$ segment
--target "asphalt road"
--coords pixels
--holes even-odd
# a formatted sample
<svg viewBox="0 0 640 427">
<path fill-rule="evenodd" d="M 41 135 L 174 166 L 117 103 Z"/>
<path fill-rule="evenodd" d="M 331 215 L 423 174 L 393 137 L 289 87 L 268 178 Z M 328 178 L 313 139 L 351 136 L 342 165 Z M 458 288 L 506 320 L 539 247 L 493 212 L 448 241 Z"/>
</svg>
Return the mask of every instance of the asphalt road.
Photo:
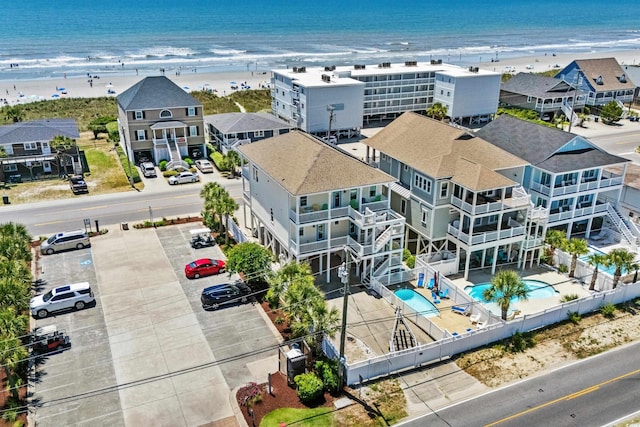
<svg viewBox="0 0 640 427">
<path fill-rule="evenodd" d="M 95 229 L 95 220 L 99 221 L 100 229 L 107 225 L 120 224 L 124 222 L 140 222 L 150 219 L 150 207 L 154 220 L 189 215 L 199 215 L 202 209 L 202 200 L 199 195 L 204 183 L 195 183 L 163 188 L 159 191 L 146 189 L 139 192 L 132 191 L 102 195 L 73 197 L 61 200 L 46 201 L 20 205 L 9 205 L 0 207 L 0 223 L 12 221 L 25 225 L 32 236 L 46 236 L 60 231 L 84 228 L 84 219 L 90 219 L 91 228 Z M 238 204 L 242 205 L 242 185 L 240 180 L 225 180 L 221 182 Z"/>
<path fill-rule="evenodd" d="M 578 426 L 582 427 L 601 426 L 636 412 L 638 408 L 638 396 L 640 396 L 640 362 L 637 357 L 640 346 L 639 342 L 622 348 L 619 348 L 534 378 L 486 394 L 468 401 L 446 408 L 434 413 L 400 424 L 402 427 L 415 426 Z"/>
<path fill-rule="evenodd" d="M 640 156 L 634 151 L 640 144 L 640 125 L 637 125 L 638 129 L 614 133 L 606 135 L 588 137 L 588 139 L 611 154 L 627 158 L 637 163 L 640 162 Z"/>
</svg>

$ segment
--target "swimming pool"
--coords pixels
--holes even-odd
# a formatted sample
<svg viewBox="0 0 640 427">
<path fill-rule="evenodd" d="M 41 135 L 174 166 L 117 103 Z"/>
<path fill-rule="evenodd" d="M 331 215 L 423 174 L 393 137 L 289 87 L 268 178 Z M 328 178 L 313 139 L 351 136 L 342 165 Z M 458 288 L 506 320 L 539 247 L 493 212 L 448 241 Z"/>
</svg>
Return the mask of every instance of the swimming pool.
<svg viewBox="0 0 640 427">
<path fill-rule="evenodd" d="M 545 282 L 534 280 L 523 280 L 526 286 L 528 291 L 527 295 L 529 299 L 536 299 L 552 297 L 557 295 L 558 293 L 551 285 Z M 468 286 L 463 289 L 477 301 L 484 302 L 483 291 L 491 287 L 491 283 L 483 283 L 472 286 Z M 511 301 L 517 301 L 518 297 L 513 297 Z"/>
<path fill-rule="evenodd" d="M 395 296 L 405 303 L 405 304 L 418 313 L 426 317 L 433 317 L 439 314 L 438 308 L 430 301 L 419 293 L 411 289 L 399 289 L 394 292 Z"/>
<path fill-rule="evenodd" d="M 607 254 L 594 248 L 594 247 L 589 246 L 589 254 L 579 257 L 580 260 L 589 265 L 588 259 L 591 254 L 607 255 Z M 599 265 L 598 268 L 599 272 L 603 272 L 611 276 L 615 275 L 615 269 L 616 269 L 615 265 L 610 265 L 612 266 L 607 267 L 603 265 Z M 623 276 L 625 273 L 624 268 L 622 272 Z"/>
</svg>

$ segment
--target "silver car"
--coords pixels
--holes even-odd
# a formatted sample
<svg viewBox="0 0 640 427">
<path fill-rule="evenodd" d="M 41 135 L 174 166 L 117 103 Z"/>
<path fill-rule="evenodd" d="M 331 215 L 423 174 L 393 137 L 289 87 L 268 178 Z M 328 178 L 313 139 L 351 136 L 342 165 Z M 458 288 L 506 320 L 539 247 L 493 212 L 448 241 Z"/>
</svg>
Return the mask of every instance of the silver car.
<svg viewBox="0 0 640 427">
<path fill-rule="evenodd" d="M 87 305 L 95 301 L 94 295 L 88 282 L 82 282 L 58 287 L 51 290 L 42 295 L 37 295 L 30 300 L 30 311 L 33 316 L 40 318 L 47 317 L 50 313 L 62 310 L 73 309 L 81 310 Z"/>
<path fill-rule="evenodd" d="M 214 169 L 212 163 L 208 160 L 204 159 L 200 159 L 195 161 L 195 164 L 198 169 L 203 173 L 213 173 Z"/>
<path fill-rule="evenodd" d="M 169 184 L 172 185 L 187 183 L 194 183 L 199 181 L 199 177 L 196 173 L 188 172 L 181 172 L 178 174 L 169 178 L 168 181 Z"/>
</svg>

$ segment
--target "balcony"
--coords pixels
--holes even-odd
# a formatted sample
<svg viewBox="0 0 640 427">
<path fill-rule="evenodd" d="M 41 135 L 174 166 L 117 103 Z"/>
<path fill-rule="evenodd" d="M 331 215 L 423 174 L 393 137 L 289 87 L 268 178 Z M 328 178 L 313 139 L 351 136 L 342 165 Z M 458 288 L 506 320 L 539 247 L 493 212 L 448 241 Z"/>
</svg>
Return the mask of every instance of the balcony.
<svg viewBox="0 0 640 427">
<path fill-rule="evenodd" d="M 294 240 L 290 240 L 291 249 L 294 254 L 301 255 L 305 255 L 315 253 L 321 253 L 331 249 L 338 249 L 343 247 L 348 244 L 348 236 L 343 236 L 330 239 L 297 244 Z"/>
<path fill-rule="evenodd" d="M 530 202 L 530 195 L 523 192 L 522 194 L 514 192 L 514 197 L 506 198 L 502 201 L 478 195 L 477 200 L 475 205 L 472 204 L 472 198 L 468 198 L 464 201 L 458 197 L 452 196 L 451 200 L 451 204 L 470 214 L 474 215 L 500 211 L 528 205 Z"/>
<path fill-rule="evenodd" d="M 495 225 L 493 226 L 482 226 L 475 228 L 472 236 L 468 235 L 468 230 L 463 230 L 454 226 L 453 224 L 448 224 L 447 233 L 469 246 L 477 245 L 490 242 L 507 239 L 525 235 L 525 227 L 510 218 L 507 225 L 503 223 L 503 229 L 497 230 Z"/>
<path fill-rule="evenodd" d="M 607 210 L 607 203 L 597 203 L 593 206 L 592 204 L 588 206 L 584 203 L 579 205 L 573 210 L 568 206 L 564 206 L 560 208 L 554 208 L 550 210 L 549 221 L 550 223 L 560 221 L 606 212 Z"/>
<path fill-rule="evenodd" d="M 534 191 L 549 196 L 559 196 L 573 194 L 584 191 L 594 190 L 600 188 L 605 188 L 618 185 L 622 185 L 622 176 L 614 175 L 612 174 L 608 176 L 603 175 L 600 179 L 584 179 L 579 183 L 573 185 L 573 181 L 563 182 L 553 187 L 536 182 L 532 183 L 530 188 Z"/>
</svg>

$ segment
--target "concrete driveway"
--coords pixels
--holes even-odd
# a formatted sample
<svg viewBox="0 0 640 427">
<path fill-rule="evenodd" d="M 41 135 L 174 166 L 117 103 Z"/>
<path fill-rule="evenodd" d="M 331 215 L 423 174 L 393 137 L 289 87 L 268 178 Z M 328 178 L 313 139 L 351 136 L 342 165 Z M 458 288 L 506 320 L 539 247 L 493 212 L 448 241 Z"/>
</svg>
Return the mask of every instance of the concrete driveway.
<svg viewBox="0 0 640 427">
<path fill-rule="evenodd" d="M 231 306 L 212 312 L 203 311 L 199 301 L 201 290 L 208 285 L 230 280 L 225 274 L 191 281 L 184 277 L 184 265 L 194 259 L 204 257 L 220 258 L 219 247 L 200 249 L 197 254 L 188 245 L 189 229 L 200 227 L 197 223 L 162 228 L 124 231 L 114 228 L 106 235 L 92 239 L 92 250 L 70 252 L 44 259 L 45 277 L 51 286 L 87 279 L 95 288 L 97 307 L 63 315 L 71 322 L 67 328 L 73 345 L 70 351 L 49 357 L 35 395 L 43 404 L 35 415 L 39 425 L 79 425 L 92 420 L 92 425 L 169 426 L 196 426 L 218 421 L 228 425 L 236 425 L 236 420 L 230 402 L 230 390 L 249 381 L 265 381 L 267 372 L 277 371 L 277 340 L 257 307 L 250 304 Z M 75 378 L 62 388 L 48 379 L 76 370 L 93 368 L 90 375 Z M 100 372 L 90 362 L 96 357 L 81 339 L 83 330 L 87 340 L 102 351 Z M 80 395 L 106 386 L 113 388 L 91 401 Z M 54 400 L 80 394 L 63 408 Z M 91 272 L 67 269 L 70 264 L 89 265 Z M 94 264 L 82 264 L 81 253 Z M 97 317 L 89 321 L 83 317 L 90 315 Z M 111 400 L 104 404 L 105 395 Z"/>
</svg>

